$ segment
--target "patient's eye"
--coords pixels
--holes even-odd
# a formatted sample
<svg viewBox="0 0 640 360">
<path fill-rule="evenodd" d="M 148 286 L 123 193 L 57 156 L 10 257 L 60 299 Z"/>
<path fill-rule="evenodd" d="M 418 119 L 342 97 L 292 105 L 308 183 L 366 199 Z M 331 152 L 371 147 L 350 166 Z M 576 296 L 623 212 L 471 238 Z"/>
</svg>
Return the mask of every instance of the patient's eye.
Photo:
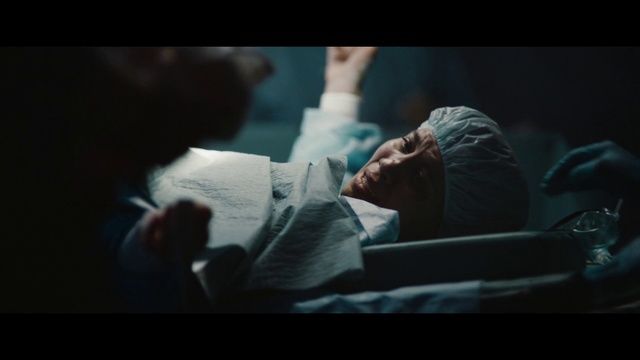
<svg viewBox="0 0 640 360">
<path fill-rule="evenodd" d="M 410 140 L 407 136 L 403 136 L 405 137 L 402 137 L 403 144 L 402 146 L 402 150 L 404 153 L 408 153 L 412 151 L 412 144 Z"/>
</svg>

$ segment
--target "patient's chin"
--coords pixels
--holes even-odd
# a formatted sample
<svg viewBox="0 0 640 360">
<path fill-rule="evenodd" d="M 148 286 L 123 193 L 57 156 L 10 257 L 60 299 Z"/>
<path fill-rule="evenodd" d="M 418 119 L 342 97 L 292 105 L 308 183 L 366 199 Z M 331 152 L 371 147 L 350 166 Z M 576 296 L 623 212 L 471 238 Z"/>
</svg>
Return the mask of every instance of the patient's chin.
<svg viewBox="0 0 640 360">
<path fill-rule="evenodd" d="M 355 182 L 357 177 L 356 175 L 343 189 L 340 195 L 347 196 L 369 202 L 373 202 L 372 201 L 366 192 L 359 188 Z"/>
<path fill-rule="evenodd" d="M 341 195 L 345 196 L 354 197 L 353 195 L 352 186 L 351 188 L 351 183 L 348 183 L 341 191 Z"/>
<path fill-rule="evenodd" d="M 362 173 L 358 172 L 343 189 L 341 195 L 347 196 L 358 199 L 380 206 L 371 192 L 370 188 L 366 185 L 362 183 Z"/>
</svg>

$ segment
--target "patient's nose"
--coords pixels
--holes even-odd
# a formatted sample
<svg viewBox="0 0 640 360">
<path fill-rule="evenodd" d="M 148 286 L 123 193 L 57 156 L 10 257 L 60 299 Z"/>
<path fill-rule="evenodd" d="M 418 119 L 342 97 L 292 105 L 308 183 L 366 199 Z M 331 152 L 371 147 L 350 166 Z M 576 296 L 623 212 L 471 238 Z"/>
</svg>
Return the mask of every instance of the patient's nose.
<svg viewBox="0 0 640 360">
<path fill-rule="evenodd" d="M 394 158 L 384 158 L 379 160 L 379 165 L 380 177 L 383 183 L 390 185 L 397 181 L 397 178 L 403 166 L 403 162 L 402 159 L 393 157 Z"/>
<path fill-rule="evenodd" d="M 380 176 L 383 182 L 387 184 L 393 184 L 400 181 L 405 180 L 413 176 L 417 171 L 419 165 L 419 161 L 417 157 L 413 156 L 402 155 L 400 156 L 393 156 L 379 160 L 380 172 Z"/>
</svg>

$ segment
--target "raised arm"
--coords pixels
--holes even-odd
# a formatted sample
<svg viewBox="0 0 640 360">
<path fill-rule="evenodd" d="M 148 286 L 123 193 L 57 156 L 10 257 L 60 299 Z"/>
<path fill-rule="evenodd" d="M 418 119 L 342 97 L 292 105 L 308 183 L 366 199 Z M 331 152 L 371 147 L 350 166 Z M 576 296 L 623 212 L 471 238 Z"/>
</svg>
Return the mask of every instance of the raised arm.
<svg viewBox="0 0 640 360">
<path fill-rule="evenodd" d="M 306 109 L 301 127 L 301 133 L 295 142 L 289 161 L 314 161 L 329 155 L 345 155 L 348 159 L 348 171 L 354 173 L 368 160 L 372 153 L 382 141 L 381 131 L 377 125 L 358 121 L 358 109 L 360 105 L 363 79 L 378 49 L 374 47 L 328 47 L 327 52 L 327 62 L 325 70 L 325 90 L 320 100 L 319 108 Z"/>
</svg>

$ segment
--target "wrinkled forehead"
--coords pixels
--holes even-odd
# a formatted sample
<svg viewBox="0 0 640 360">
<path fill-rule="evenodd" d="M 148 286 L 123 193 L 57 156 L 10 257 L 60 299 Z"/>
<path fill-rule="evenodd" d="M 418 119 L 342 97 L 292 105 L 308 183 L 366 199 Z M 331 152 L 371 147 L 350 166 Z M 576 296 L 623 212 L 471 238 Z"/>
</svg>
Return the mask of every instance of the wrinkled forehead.
<svg viewBox="0 0 640 360">
<path fill-rule="evenodd" d="M 415 144 L 416 149 L 432 154 L 438 158 L 441 158 L 440 153 L 436 138 L 431 128 L 420 128 L 411 132 L 407 135 Z"/>
<path fill-rule="evenodd" d="M 435 136 L 431 128 L 420 128 L 413 131 L 407 135 L 415 145 L 416 152 L 419 152 L 424 164 L 429 170 L 433 174 L 440 178 L 443 176 L 443 168 L 444 166 L 441 153 Z"/>
</svg>

